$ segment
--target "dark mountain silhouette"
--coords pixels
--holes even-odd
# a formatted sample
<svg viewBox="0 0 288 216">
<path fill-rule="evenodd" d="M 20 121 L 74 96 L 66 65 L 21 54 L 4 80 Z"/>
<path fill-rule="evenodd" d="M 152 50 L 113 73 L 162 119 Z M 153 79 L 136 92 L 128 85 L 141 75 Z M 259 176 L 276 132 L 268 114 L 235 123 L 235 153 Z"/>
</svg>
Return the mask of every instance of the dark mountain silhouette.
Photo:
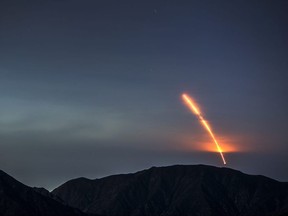
<svg viewBox="0 0 288 216">
<path fill-rule="evenodd" d="M 53 191 L 52 194 L 59 197 L 71 206 L 79 209 L 87 213 L 95 213 L 110 216 L 145 216 L 174 216 L 179 215 L 183 216 L 187 215 L 191 216 L 195 215 L 208 216 L 243 216 L 288 215 L 288 183 L 279 182 L 263 176 L 254 176 L 245 174 L 235 170 L 202 165 L 176 165 L 176 166 L 153 168 L 132 174 L 128 174 L 116 175 L 94 180 L 90 180 L 85 178 L 79 178 L 67 182 Z"/>
<path fill-rule="evenodd" d="M 268 215 L 283 216 L 288 215 L 288 183 L 281 182 L 262 176 L 248 175 L 232 169 L 200 165 L 178 165 L 167 167 L 155 167 L 132 174 L 116 175 L 94 180 L 80 178 L 69 181 L 56 189 L 51 193 L 43 188 L 32 188 L 24 185 L 0 170 L 0 216 L 86 216 L 91 215 L 116 216 L 143 216 L 194 215 L 208 216 L 212 215 L 223 216 L 257 216 Z"/>
<path fill-rule="evenodd" d="M 46 195 L 42 195 L 39 189 L 32 188 L 25 185 L 19 182 L 4 172 L 0 170 L 0 215 L 3 216 L 82 216 L 87 215 L 80 212 L 80 211 L 64 205 L 57 201 L 49 197 L 50 196 L 48 191 L 46 191 Z M 42 193 L 46 189 L 41 189 Z"/>
</svg>

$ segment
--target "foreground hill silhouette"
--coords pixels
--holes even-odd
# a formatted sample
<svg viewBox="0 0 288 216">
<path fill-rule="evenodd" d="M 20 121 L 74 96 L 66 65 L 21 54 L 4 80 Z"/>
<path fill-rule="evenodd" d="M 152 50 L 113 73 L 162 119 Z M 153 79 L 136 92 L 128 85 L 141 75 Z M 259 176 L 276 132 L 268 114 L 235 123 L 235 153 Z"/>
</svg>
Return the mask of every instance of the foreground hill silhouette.
<svg viewBox="0 0 288 216">
<path fill-rule="evenodd" d="M 80 212 L 80 211 L 64 205 L 58 201 L 54 200 L 55 199 L 48 197 L 50 196 L 49 192 L 44 189 L 35 189 L 27 186 L 19 182 L 4 172 L 0 170 L 0 215 L 3 216 L 84 216 L 85 214 Z M 45 190 L 48 194 L 47 195 L 43 195 L 36 191 L 42 191 L 42 194 Z"/>
<path fill-rule="evenodd" d="M 94 180 L 90 180 L 85 178 L 80 178 L 69 181 L 54 190 L 52 194 L 59 197 L 69 205 L 79 209 L 87 213 L 96 213 L 101 215 L 114 216 L 143 216 L 159 216 L 193 215 L 210 216 L 214 215 L 221 216 L 241 216 L 276 215 L 288 215 L 288 184 L 281 182 L 262 176 L 254 176 L 245 174 L 235 170 L 202 165 L 177 165 L 168 167 L 155 167 L 132 174 L 128 174 L 116 175 Z"/>
</svg>

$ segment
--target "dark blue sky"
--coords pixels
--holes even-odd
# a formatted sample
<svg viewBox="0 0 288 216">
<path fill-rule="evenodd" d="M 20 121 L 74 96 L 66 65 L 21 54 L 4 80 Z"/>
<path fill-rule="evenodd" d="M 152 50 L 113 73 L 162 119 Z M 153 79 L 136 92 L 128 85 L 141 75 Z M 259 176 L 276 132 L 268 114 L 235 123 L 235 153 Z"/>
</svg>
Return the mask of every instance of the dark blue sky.
<svg viewBox="0 0 288 216">
<path fill-rule="evenodd" d="M 204 151 L 213 144 L 197 120 L 180 101 L 181 92 L 187 92 L 198 101 L 221 144 L 230 146 L 234 151 L 225 153 L 229 167 L 253 174 L 261 174 L 288 182 L 288 142 L 288 102 L 287 98 L 288 88 L 288 1 L 273 1 L 211 1 L 154 1 L 32 0 L 1 0 L 0 5 L 0 168 L 27 184 L 46 187 L 50 189 L 71 178 L 82 176 L 94 178 L 110 174 L 135 171 L 153 166 L 177 164 L 207 164 L 222 166 L 218 153 Z"/>
</svg>

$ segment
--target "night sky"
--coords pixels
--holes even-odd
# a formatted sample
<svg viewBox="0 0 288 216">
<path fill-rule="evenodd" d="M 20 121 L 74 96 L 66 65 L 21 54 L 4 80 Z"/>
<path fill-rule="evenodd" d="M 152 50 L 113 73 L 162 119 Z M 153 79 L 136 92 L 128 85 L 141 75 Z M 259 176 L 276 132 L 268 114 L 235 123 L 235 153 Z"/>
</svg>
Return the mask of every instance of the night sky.
<svg viewBox="0 0 288 216">
<path fill-rule="evenodd" d="M 223 148 L 228 167 L 252 174 L 261 174 L 282 181 L 288 181 L 288 4 L 287 0 L 269 1 L 204 0 L 199 1 L 145 0 L 137 1 L 101 0 L 0 0 L 0 168 L 25 184 L 51 189 L 72 178 L 80 177 L 97 178 L 112 174 L 133 172 L 155 166 L 182 164 L 203 164 L 223 166 L 214 144 L 197 119 L 181 101 L 181 94 L 185 92 L 192 96 L 199 104 Z"/>
</svg>

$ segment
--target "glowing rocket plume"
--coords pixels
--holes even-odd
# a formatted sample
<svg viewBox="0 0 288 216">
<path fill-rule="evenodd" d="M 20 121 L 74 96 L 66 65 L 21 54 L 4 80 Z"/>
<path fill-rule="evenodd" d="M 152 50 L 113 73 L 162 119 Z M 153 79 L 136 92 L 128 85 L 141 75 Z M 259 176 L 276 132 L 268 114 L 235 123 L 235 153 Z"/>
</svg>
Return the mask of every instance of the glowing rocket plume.
<svg viewBox="0 0 288 216">
<path fill-rule="evenodd" d="M 218 151 L 221 156 L 223 163 L 226 164 L 226 161 L 223 155 L 222 150 L 215 137 L 208 123 L 203 117 L 201 114 L 200 109 L 197 107 L 195 102 L 193 102 L 192 98 L 191 98 L 186 94 L 182 94 L 182 98 L 192 112 L 197 116 L 204 127 L 208 132 L 212 139 L 216 145 Z"/>
</svg>

